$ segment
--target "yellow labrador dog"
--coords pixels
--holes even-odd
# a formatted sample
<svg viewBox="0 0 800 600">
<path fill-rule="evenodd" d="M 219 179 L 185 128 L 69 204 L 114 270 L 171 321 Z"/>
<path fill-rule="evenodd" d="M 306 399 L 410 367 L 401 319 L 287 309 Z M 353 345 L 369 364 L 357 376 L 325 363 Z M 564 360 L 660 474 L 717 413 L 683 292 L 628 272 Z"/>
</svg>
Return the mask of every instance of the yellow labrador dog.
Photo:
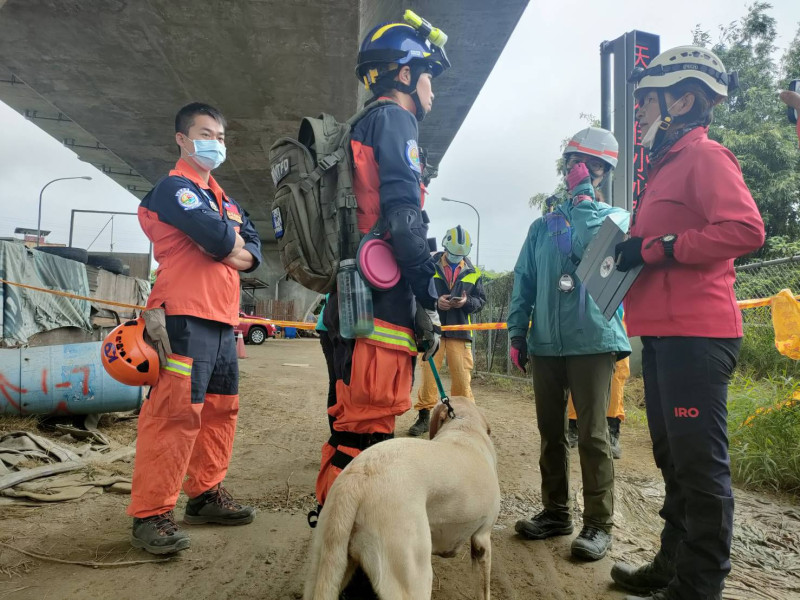
<svg viewBox="0 0 800 600">
<path fill-rule="evenodd" d="M 406 438 L 389 440 L 368 448 L 349 464 L 332 486 L 315 531 L 310 575 L 305 588 L 304 600 L 336 600 L 357 566 L 361 565 L 381 600 L 426 600 L 431 598 L 433 574 L 430 554 L 453 557 L 463 543 L 470 541 L 473 561 L 481 566 L 482 584 L 478 598 L 490 600 L 491 533 L 501 507 L 495 451 L 486 419 L 471 400 L 455 396 L 451 401 L 457 418 L 449 419 L 445 405 L 439 404 L 433 412 L 430 433 L 431 441 Z"/>
</svg>

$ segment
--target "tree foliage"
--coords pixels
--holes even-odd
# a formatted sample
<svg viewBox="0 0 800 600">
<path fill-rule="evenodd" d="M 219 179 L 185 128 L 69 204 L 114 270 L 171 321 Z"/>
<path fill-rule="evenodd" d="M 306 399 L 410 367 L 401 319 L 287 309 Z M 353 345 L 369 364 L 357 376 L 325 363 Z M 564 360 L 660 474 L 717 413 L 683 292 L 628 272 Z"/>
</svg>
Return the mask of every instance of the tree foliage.
<svg viewBox="0 0 800 600">
<path fill-rule="evenodd" d="M 768 242 L 759 253 L 760 257 L 781 256 L 792 247 L 788 241 L 800 238 L 800 157 L 795 129 L 787 122 L 785 106 L 777 99 L 777 91 L 794 77 L 800 77 L 800 30 L 778 64 L 774 57 L 776 50 L 776 21 L 769 13 L 771 5 L 765 2 L 757 2 L 748 8 L 748 13 L 741 20 L 719 28 L 719 39 L 714 43 L 710 33 L 697 27 L 694 32 L 694 44 L 712 49 L 722 59 L 727 71 L 739 71 L 740 88 L 731 95 L 729 101 L 715 108 L 715 118 L 708 135 L 730 149 L 740 162 L 744 176 L 764 219 Z"/>
</svg>

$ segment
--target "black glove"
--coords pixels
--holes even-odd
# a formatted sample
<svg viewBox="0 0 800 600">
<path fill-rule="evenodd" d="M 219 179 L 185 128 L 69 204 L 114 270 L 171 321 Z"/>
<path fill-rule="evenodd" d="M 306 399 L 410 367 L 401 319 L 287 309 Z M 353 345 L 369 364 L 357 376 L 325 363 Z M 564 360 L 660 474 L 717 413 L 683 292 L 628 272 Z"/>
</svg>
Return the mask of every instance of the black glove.
<svg viewBox="0 0 800 600">
<path fill-rule="evenodd" d="M 418 352 L 423 354 L 423 360 L 426 361 L 435 355 L 439 348 L 442 330 L 439 316 L 437 311 L 425 309 L 418 301 L 415 316 L 415 336 Z"/>
<path fill-rule="evenodd" d="M 616 263 L 616 270 L 625 272 L 644 264 L 642 253 L 643 238 L 636 237 L 632 237 L 616 245 L 615 249 Z"/>
<path fill-rule="evenodd" d="M 527 347 L 527 342 L 524 336 L 516 336 L 511 339 L 510 359 L 514 365 L 524 373 L 526 373 L 526 369 L 525 367 L 528 360 Z"/>
</svg>

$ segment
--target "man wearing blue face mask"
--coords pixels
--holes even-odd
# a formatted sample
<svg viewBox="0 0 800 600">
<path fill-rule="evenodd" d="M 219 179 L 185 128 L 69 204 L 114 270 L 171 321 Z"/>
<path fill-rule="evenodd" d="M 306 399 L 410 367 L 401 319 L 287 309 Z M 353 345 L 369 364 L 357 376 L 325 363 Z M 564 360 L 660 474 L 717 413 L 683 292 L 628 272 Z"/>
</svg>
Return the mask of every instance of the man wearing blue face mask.
<svg viewBox="0 0 800 600">
<path fill-rule="evenodd" d="M 261 264 L 260 239 L 246 212 L 220 187 L 210 172 L 225 161 L 225 119 L 219 111 L 207 104 L 193 103 L 181 108 L 175 119 L 175 140 L 181 152 L 174 169 L 143 198 L 138 211 L 140 225 L 153 244 L 154 255 L 160 266 L 144 315 L 147 334 L 159 353 L 160 374 L 143 405 L 139 418 L 136 455 L 129 515 L 133 517 L 132 545 L 155 554 L 170 554 L 190 547 L 189 537 L 174 522 L 173 511 L 182 486 L 189 499 L 183 521 L 189 524 L 215 523 L 229 525 L 250 523 L 254 518 L 255 509 L 238 504 L 222 486 L 232 451 L 238 411 L 238 365 L 233 328 L 239 321 L 239 271 L 251 272 Z"/>
<path fill-rule="evenodd" d="M 434 280 L 438 297 L 437 309 L 442 325 L 469 325 L 472 321 L 472 315 L 482 309 L 486 301 L 481 271 L 468 258 L 472 246 L 470 234 L 459 225 L 447 231 L 443 241 L 443 251 L 434 255 L 435 269 Z M 443 331 L 439 350 L 434 357 L 435 366 L 440 370 L 446 358 L 451 380 L 451 396 L 463 396 L 474 400 L 471 388 L 471 374 L 473 367 L 472 342 L 472 332 L 468 330 Z M 439 400 L 438 388 L 431 368 L 426 361 L 422 361 L 422 381 L 414 409 L 418 411 L 418 418 L 408 431 L 410 436 L 420 436 L 429 431 L 431 411 Z"/>
</svg>

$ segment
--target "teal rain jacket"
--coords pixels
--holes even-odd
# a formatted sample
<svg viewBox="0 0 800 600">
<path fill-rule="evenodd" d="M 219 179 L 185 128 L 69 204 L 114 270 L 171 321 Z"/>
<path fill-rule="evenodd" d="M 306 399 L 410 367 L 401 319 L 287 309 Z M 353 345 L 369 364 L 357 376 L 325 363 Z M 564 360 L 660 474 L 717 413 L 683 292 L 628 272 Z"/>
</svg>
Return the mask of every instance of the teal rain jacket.
<svg viewBox="0 0 800 600">
<path fill-rule="evenodd" d="M 610 321 L 606 320 L 589 294 L 582 291 L 575 270 L 585 250 L 608 215 L 626 232 L 629 224 L 629 212 L 598 201 L 585 200 L 574 206 L 569 199 L 557 206 L 551 214 L 538 219 L 531 225 L 514 270 L 515 278 L 508 320 L 509 337 L 527 336 L 528 351 L 531 355 L 548 356 L 569 356 L 616 352 L 619 360 L 630 354 L 631 347 L 618 313 Z M 572 292 L 559 292 L 558 283 L 562 274 L 570 274 L 576 284 Z"/>
</svg>

